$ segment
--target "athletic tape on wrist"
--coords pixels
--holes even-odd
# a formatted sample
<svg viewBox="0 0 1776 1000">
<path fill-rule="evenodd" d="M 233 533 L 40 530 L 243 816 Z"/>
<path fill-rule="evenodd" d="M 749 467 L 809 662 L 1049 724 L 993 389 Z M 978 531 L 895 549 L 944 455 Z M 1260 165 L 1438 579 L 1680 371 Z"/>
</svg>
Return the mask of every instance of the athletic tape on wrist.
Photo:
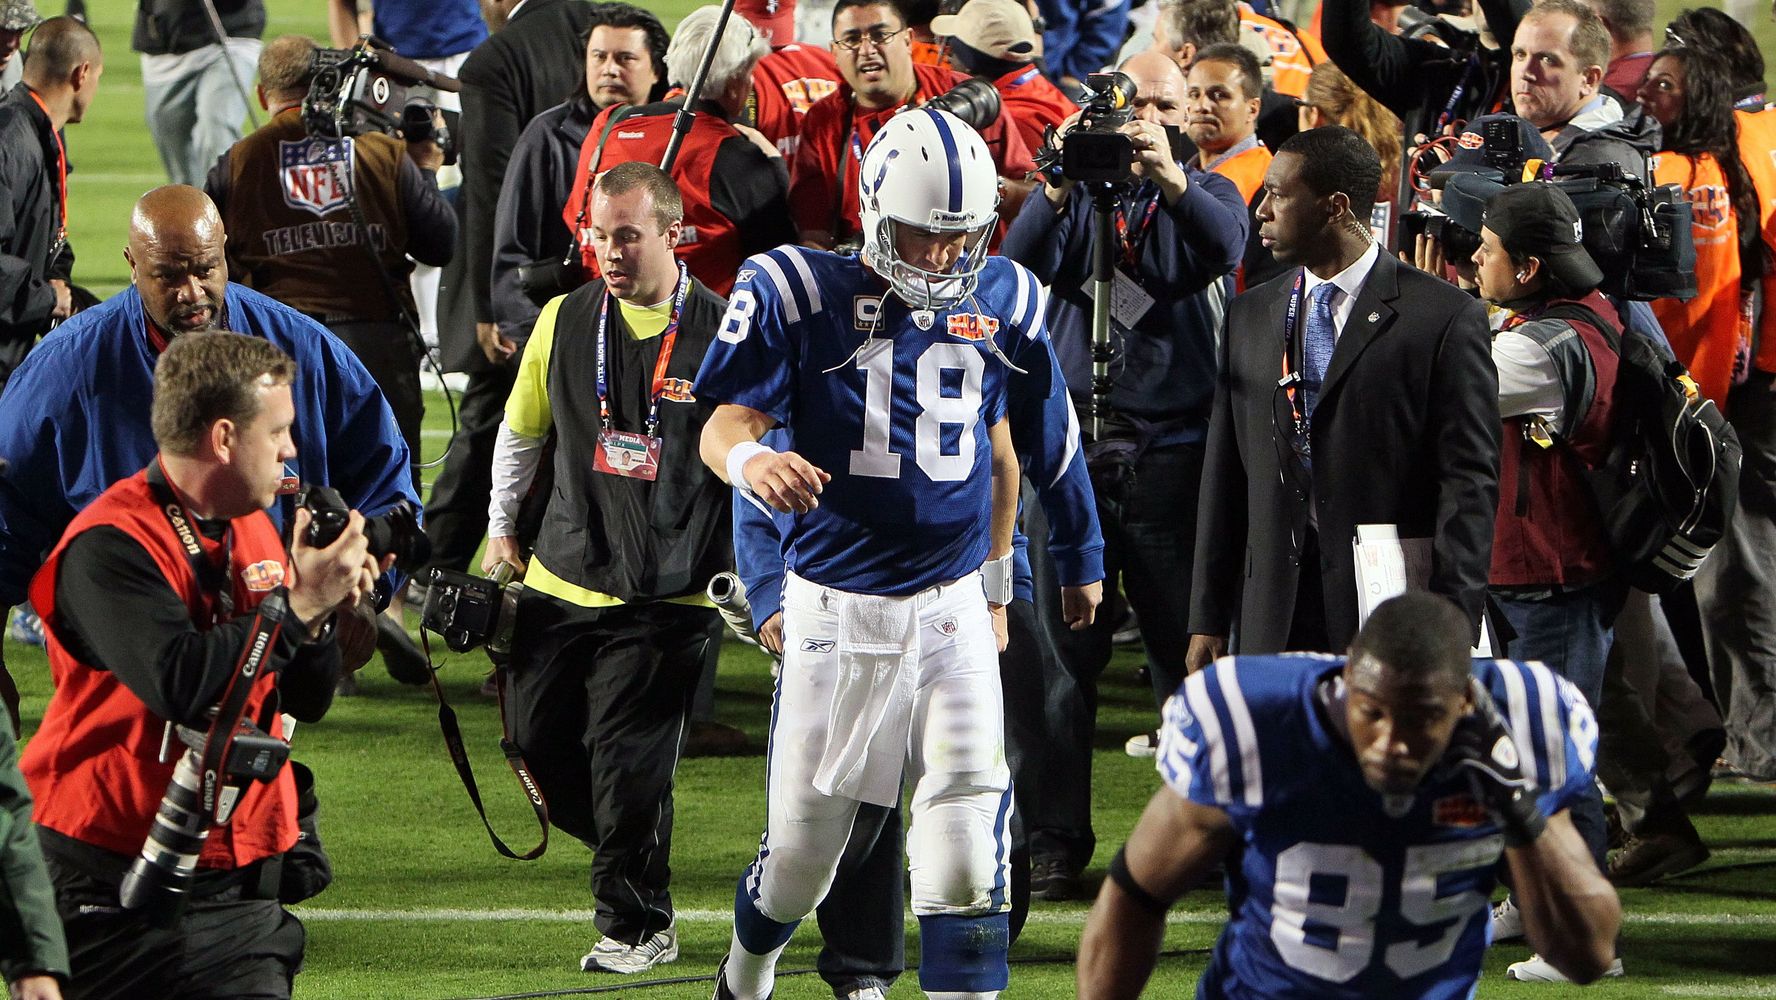
<svg viewBox="0 0 1776 1000">
<path fill-rule="evenodd" d="M 772 453 L 774 450 L 756 441 L 742 441 L 731 448 L 726 457 L 726 469 L 730 484 L 746 492 L 755 492 L 744 474 L 744 466 L 749 460 L 759 454 Z"/>
<path fill-rule="evenodd" d="M 990 559 L 982 565 L 981 570 L 983 585 L 987 599 L 990 603 L 1003 606 L 1011 602 L 1013 595 L 1013 571 L 1011 554 L 994 559 Z"/>
</svg>

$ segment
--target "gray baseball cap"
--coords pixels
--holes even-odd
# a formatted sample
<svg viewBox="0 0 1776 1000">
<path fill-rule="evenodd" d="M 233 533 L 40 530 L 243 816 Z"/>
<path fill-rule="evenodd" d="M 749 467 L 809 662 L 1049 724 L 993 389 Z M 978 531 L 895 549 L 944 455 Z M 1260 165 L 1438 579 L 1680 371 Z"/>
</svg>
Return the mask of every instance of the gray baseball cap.
<svg viewBox="0 0 1776 1000">
<path fill-rule="evenodd" d="M 42 21 L 42 17 L 29 0 L 0 0 L 0 30 L 23 31 L 34 27 Z"/>
</svg>

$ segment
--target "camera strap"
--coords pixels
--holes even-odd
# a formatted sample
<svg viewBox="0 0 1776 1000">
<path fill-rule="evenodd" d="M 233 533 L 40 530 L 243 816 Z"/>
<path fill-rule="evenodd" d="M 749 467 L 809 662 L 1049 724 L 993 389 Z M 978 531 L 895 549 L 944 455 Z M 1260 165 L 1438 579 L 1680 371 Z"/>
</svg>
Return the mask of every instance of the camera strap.
<svg viewBox="0 0 1776 1000">
<path fill-rule="evenodd" d="M 215 625 L 233 618 L 233 594 L 228 568 L 231 564 L 232 526 L 226 530 L 220 544 L 220 564 L 203 550 L 195 522 L 167 478 L 159 456 L 146 470 L 146 479 L 151 493 L 185 551 L 201 588 L 215 598 L 216 604 L 210 624 Z"/>
<path fill-rule="evenodd" d="M 519 780 L 538 820 L 541 836 L 538 845 L 523 854 L 518 854 L 503 841 L 491 826 L 471 766 L 455 712 L 448 704 L 436 670 L 429 670 L 430 681 L 439 705 L 439 723 L 453 764 L 497 851 L 506 858 L 523 861 L 535 860 L 545 853 L 550 835 L 546 801 L 519 749 L 511 738 L 506 709 L 504 684 L 498 685 L 498 701 L 501 724 L 500 746 L 507 763 Z M 421 645 L 429 664 L 431 659 L 428 632 L 423 627 L 420 631 Z"/>
</svg>

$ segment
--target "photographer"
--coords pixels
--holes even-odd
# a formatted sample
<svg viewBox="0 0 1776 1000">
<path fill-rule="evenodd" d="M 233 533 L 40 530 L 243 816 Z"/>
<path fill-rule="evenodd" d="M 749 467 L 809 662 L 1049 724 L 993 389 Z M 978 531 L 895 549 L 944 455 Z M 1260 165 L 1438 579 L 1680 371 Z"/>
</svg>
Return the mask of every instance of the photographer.
<svg viewBox="0 0 1776 1000">
<path fill-rule="evenodd" d="M 669 885 L 673 779 L 688 711 L 718 615 L 704 594 L 711 577 L 732 564 L 729 490 L 698 461 L 698 439 L 712 405 L 692 393 L 699 364 L 722 319 L 724 302 L 688 274 L 672 253 L 683 229 L 683 202 L 671 178 L 654 165 L 631 161 L 607 170 L 596 182 L 586 224 L 594 235 L 603 277 L 545 305 L 526 347 L 496 446 L 485 571 L 506 562 L 525 575 L 509 669 L 503 673 L 514 743 L 522 750 L 548 803 L 551 822 L 593 849 L 591 886 L 601 938 L 580 961 L 581 970 L 634 974 L 678 958 L 678 942 Z M 543 459 L 543 443 L 555 430 L 554 488 L 528 568 L 515 536 L 515 517 Z"/>
<path fill-rule="evenodd" d="M 1114 194 L 1118 294 L 1112 310 L 1113 387 L 1096 405 L 1108 407 L 1105 439 L 1129 442 L 1122 468 L 1095 468 L 1108 582 L 1118 580 L 1141 622 L 1156 705 L 1169 696 L 1183 677 L 1197 490 L 1214 384 L 1220 293 L 1210 288 L 1237 266 L 1247 242 L 1246 206 L 1233 182 L 1179 163 L 1170 133 L 1185 126 L 1184 78 L 1174 62 L 1159 53 L 1142 52 L 1121 67 L 1134 82 L 1133 118 L 1118 129 L 1134 142 L 1132 178 Z M 1028 199 L 1007 236 L 1003 253 L 1025 265 L 1053 289 L 1048 325 L 1067 381 L 1081 414 L 1091 412 L 1093 193 L 1064 178 Z M 1089 693 L 1109 659 L 1114 620 L 1101 615 L 1090 629 L 1062 637 L 1062 666 Z M 1091 853 L 1089 816 L 1080 816 L 1066 860 L 1068 875 L 1076 875 Z M 1122 497 L 1108 482 L 1133 474 L 1132 492 Z M 1046 860 L 1033 833 L 1033 867 Z M 1144 751 L 1150 740 L 1145 732 L 1130 743 Z M 1072 748 L 1089 756 L 1089 744 Z"/>
<path fill-rule="evenodd" d="M 22 760 L 70 949 L 73 997 L 219 996 L 288 997 L 303 954 L 302 924 L 278 902 L 279 856 L 298 840 L 295 780 L 286 765 L 267 781 L 248 781 L 228 822 L 207 829 L 183 910 L 163 924 L 151 910 L 128 907 L 125 874 L 150 837 L 168 834 L 156 821 L 182 749 L 177 737 L 162 751 L 172 723 L 226 737 L 212 729 L 207 713 L 247 685 L 242 713 L 275 741 L 284 738 L 283 712 L 307 722 L 325 714 L 342 662 L 330 622 L 335 611 L 370 599 L 378 572 L 355 512 L 340 537 L 322 550 L 305 544 L 309 512 L 298 511 L 288 553 L 265 509 L 278 494 L 286 461 L 293 457 L 295 361 L 263 339 L 228 333 L 193 333 L 174 340 L 157 363 L 152 427 L 160 452 L 145 469 L 109 488 L 75 519 L 32 583 L 32 597 L 46 624 L 55 692 Z"/>
<path fill-rule="evenodd" d="M 229 268 L 238 281 L 314 318 L 330 329 L 363 362 L 388 400 L 414 461 L 419 457 L 423 401 L 419 381 L 419 331 L 409 326 L 415 304 L 408 282 L 415 260 L 436 267 L 449 262 L 457 234 L 456 214 L 438 191 L 436 175 L 445 155 L 433 139 L 410 142 L 375 132 L 333 140 L 309 135 L 301 112 L 317 67 L 317 44 L 304 36 L 286 35 L 268 42 L 260 58 L 258 95 L 272 119 L 224 153 L 210 172 L 205 187 L 232 238 L 228 244 Z"/>
<path fill-rule="evenodd" d="M 833 46 L 842 81 L 838 90 L 813 105 L 805 116 L 800 143 L 790 166 L 790 201 L 802 243 L 826 250 L 859 236 L 859 160 L 878 129 L 901 110 L 929 102 L 969 79 L 948 68 L 914 64 L 908 25 L 895 5 L 881 0 L 838 0 L 832 15 Z M 986 142 L 1007 193 L 1000 209 L 1002 218 L 1011 218 L 1029 185 L 1022 180 L 1033 167 L 1028 149 L 1007 116 L 1002 112 L 989 122 L 970 122 Z"/>
<path fill-rule="evenodd" d="M 1534 183 L 1509 186 L 1486 202 L 1479 250 L 1472 256 L 1481 297 L 1513 313 L 1493 339 L 1491 354 L 1498 373 L 1498 403 L 1502 426 L 1498 501 L 1488 582 L 1489 597 L 1515 632 L 1508 649 L 1512 659 L 1540 661 L 1573 684 L 1591 706 L 1601 704 L 1606 659 L 1627 588 L 1613 573 L 1612 552 L 1584 474 L 1602 465 L 1614 441 L 1614 410 L 1620 319 L 1597 287 L 1604 276 L 1580 242 L 1580 214 L 1567 194 L 1552 184 Z M 1606 871 L 1606 833 L 1601 794 L 1589 785 L 1572 807 L 1573 822 L 1600 872 Z M 1566 981 L 1565 976 L 1539 956 L 1509 966 L 1507 978 L 1535 981 Z M 1605 976 L 1622 975 L 1619 958 Z M 1509 900 L 1500 909 L 1516 918 Z"/>
<path fill-rule="evenodd" d="M 696 278 L 718 294 L 726 295 L 745 257 L 795 239 L 788 197 L 788 177 L 778 150 L 757 131 L 733 125 L 746 108 L 752 89 L 752 70 L 770 48 L 746 18 L 730 17 L 716 42 L 694 117 L 669 169 L 684 202 L 684 230 L 675 252 Z M 608 108 L 594 121 L 582 145 L 562 217 L 578 241 L 581 266 L 586 278 L 600 273 L 594 234 L 586 224 L 593 178 L 621 162 L 662 163 L 682 99 Z M 692 10 L 679 24 L 665 55 L 669 79 L 688 86 L 713 39 L 721 8 L 711 5 Z"/>
<path fill-rule="evenodd" d="M 957 14 L 942 14 L 932 19 L 931 30 L 947 40 L 951 61 L 958 69 L 991 82 L 1000 95 L 1002 107 L 1031 151 L 1042 146 L 1046 129 L 1058 125 L 1076 111 L 1077 105 L 1046 77 L 1037 63 L 1041 39 L 1022 0 L 969 0 Z"/>
</svg>

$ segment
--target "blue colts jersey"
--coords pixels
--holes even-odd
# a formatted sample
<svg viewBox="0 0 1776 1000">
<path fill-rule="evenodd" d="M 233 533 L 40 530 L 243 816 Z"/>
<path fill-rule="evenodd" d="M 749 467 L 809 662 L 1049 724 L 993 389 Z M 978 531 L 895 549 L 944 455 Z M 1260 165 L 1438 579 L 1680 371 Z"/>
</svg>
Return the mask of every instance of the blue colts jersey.
<svg viewBox="0 0 1776 1000">
<path fill-rule="evenodd" d="M 785 562 L 798 576 L 848 592 L 904 596 L 979 569 L 988 553 L 992 450 L 988 430 L 1006 416 L 1011 364 L 1030 373 L 1039 399 L 1047 394 L 1053 371 L 1043 320 L 1046 294 L 1028 270 L 1004 258 L 988 258 L 975 293 L 951 309 L 915 314 L 859 259 L 787 246 L 749 258 L 739 272 L 726 317 L 697 377 L 698 394 L 711 402 L 739 404 L 763 412 L 791 431 L 796 452 L 833 476 L 814 511 L 795 517 L 784 539 Z"/>
<path fill-rule="evenodd" d="M 1464 775 L 1435 766 L 1410 801 L 1386 809 L 1381 795 L 1367 786 L 1349 744 L 1333 731 L 1315 688 L 1342 669 L 1343 658 L 1313 655 L 1226 658 L 1188 679 L 1166 705 L 1158 766 L 1169 787 L 1189 800 L 1225 811 L 1244 841 L 1238 869 L 1227 876 L 1231 919 L 1219 938 L 1196 995 L 1204 1000 L 1294 998 L 1458 1000 L 1472 995 L 1488 940 L 1488 906 L 1504 838 L 1468 789 Z M 1476 659 L 1472 672 L 1491 692 L 1538 787 L 1539 803 L 1549 816 L 1567 807 L 1590 782 L 1596 750 L 1596 722 L 1581 693 L 1540 664 Z"/>
</svg>

